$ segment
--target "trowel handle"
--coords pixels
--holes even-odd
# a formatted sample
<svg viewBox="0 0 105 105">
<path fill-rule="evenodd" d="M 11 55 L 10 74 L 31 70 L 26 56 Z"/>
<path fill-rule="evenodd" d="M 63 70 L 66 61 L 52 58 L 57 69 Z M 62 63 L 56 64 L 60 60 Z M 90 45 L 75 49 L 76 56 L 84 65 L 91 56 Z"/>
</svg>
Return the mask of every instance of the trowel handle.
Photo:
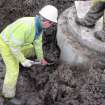
<svg viewBox="0 0 105 105">
<path fill-rule="evenodd" d="M 33 65 L 37 65 L 41 64 L 41 62 L 37 61 L 36 60 L 33 64 Z"/>
</svg>

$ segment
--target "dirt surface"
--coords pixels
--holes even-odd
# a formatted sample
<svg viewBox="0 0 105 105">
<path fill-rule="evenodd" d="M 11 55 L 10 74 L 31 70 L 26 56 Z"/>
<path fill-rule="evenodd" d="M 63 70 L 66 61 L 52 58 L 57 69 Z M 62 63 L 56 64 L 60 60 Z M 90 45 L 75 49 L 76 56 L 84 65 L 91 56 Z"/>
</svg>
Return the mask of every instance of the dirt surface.
<svg viewBox="0 0 105 105">
<path fill-rule="evenodd" d="M 7 25 L 15 20 L 20 17 L 25 16 L 35 16 L 41 8 L 47 4 L 51 4 L 57 7 L 59 11 L 59 14 L 67 8 L 71 6 L 73 0 L 0 0 L 0 31 Z"/>
<path fill-rule="evenodd" d="M 2 97 L 0 92 L 0 105 L 105 105 L 105 60 L 100 60 L 96 62 L 98 63 L 92 62 L 89 68 L 86 68 L 82 66 L 78 67 L 73 67 L 69 65 L 65 64 L 54 65 L 50 66 L 39 66 L 41 65 L 34 66 L 29 69 L 23 68 L 21 66 L 17 86 L 16 97 L 13 99 L 6 99 Z M 72 5 L 72 2 L 69 0 L 0 0 L 0 30 L 2 30 L 5 26 L 13 21 L 17 18 L 21 17 L 22 16 L 34 16 L 41 7 L 46 4 L 51 4 L 49 3 L 56 5 L 59 9 L 59 13 L 68 7 Z M 5 71 L 2 70 L 5 68 L 2 59 L 0 59 L 0 91 L 1 93 L 4 77 Z"/>
<path fill-rule="evenodd" d="M 14 99 L 10 100 L 5 99 L 2 97 L 0 97 L 0 105 L 105 105 L 105 62 L 104 60 L 102 61 L 97 61 L 97 63 L 92 63 L 89 69 L 86 68 L 82 66 L 78 67 L 73 67 L 69 65 L 65 64 L 54 65 L 50 66 L 39 66 L 41 65 L 34 66 L 29 69 L 23 68 L 21 68 L 19 77 L 17 85 L 16 97 Z M 4 77 L 4 73 L 2 70 L 4 67 L 1 59 L 0 68 L 0 76 L 1 74 L 0 81 L 0 85 L 2 88 L 2 84 Z M 0 89 L 1 91 L 1 87 Z"/>
</svg>

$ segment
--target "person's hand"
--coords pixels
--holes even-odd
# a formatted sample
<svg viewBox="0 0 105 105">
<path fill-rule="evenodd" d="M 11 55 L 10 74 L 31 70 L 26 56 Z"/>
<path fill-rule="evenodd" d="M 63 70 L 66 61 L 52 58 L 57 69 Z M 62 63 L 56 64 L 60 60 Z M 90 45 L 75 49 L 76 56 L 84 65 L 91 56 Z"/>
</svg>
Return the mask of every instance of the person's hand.
<svg viewBox="0 0 105 105">
<path fill-rule="evenodd" d="M 49 63 L 44 59 L 44 58 L 40 60 L 42 61 L 40 61 L 42 65 L 47 65 Z"/>
<path fill-rule="evenodd" d="M 31 67 L 35 62 L 27 59 L 22 63 L 22 66 L 27 67 Z"/>
</svg>

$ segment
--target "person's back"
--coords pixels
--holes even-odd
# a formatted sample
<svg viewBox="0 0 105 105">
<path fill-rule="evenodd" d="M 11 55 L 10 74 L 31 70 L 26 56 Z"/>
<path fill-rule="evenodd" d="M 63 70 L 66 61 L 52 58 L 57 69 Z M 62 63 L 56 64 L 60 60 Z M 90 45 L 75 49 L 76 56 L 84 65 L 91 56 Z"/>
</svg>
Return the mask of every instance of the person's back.
<svg viewBox="0 0 105 105">
<path fill-rule="evenodd" d="M 19 41 L 21 37 L 22 39 L 28 37 L 29 35 L 31 35 L 29 36 L 34 35 L 35 29 L 34 27 L 35 23 L 35 17 L 24 17 L 22 18 L 17 19 L 17 20 L 6 27 L 1 33 L 2 38 L 6 41 L 10 41 L 11 39 L 11 38 L 15 40 L 14 38 L 17 38 L 15 39 L 19 38 Z"/>
</svg>

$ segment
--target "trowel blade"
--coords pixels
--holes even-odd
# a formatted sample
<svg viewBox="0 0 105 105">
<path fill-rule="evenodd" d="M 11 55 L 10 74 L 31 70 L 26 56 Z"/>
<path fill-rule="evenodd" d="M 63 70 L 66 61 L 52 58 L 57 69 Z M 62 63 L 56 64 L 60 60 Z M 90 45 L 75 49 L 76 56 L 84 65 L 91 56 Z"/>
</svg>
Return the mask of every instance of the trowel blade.
<svg viewBox="0 0 105 105">
<path fill-rule="evenodd" d="M 36 61 L 32 64 L 35 65 L 41 65 L 41 62 L 40 61 Z"/>
</svg>

